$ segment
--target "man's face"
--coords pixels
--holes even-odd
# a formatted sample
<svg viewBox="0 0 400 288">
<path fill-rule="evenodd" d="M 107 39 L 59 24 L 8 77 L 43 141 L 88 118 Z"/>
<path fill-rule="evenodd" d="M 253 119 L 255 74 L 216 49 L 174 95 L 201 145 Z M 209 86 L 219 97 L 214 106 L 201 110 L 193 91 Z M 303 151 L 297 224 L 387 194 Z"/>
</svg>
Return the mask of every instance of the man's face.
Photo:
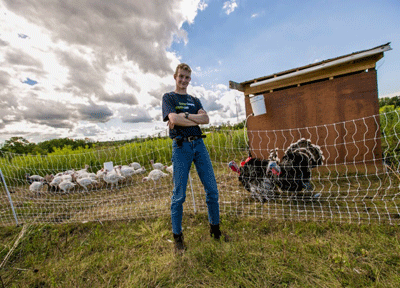
<svg viewBox="0 0 400 288">
<path fill-rule="evenodd" d="M 176 87 L 181 90 L 182 89 L 186 89 L 191 79 L 191 74 L 190 72 L 186 70 L 178 69 L 178 71 L 176 75 L 174 75 L 174 77 L 176 81 Z"/>
</svg>

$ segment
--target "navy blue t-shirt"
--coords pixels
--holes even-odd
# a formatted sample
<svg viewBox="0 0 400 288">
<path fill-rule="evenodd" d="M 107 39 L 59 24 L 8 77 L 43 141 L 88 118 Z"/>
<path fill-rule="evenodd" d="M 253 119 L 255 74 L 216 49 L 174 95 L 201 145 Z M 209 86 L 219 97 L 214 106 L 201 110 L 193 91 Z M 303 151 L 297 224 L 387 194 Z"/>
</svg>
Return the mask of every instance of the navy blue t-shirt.
<svg viewBox="0 0 400 288">
<path fill-rule="evenodd" d="M 198 110 L 203 109 L 203 107 L 199 99 L 195 97 L 188 94 L 178 94 L 173 92 L 163 94 L 162 103 L 163 122 L 169 121 L 168 116 L 171 113 L 178 113 L 176 114 L 187 112 L 190 114 L 198 114 Z M 179 135 L 183 137 L 193 136 L 197 136 L 203 134 L 199 126 L 179 126 L 175 125 L 174 129 L 170 129 L 170 138 L 174 138 Z"/>
</svg>

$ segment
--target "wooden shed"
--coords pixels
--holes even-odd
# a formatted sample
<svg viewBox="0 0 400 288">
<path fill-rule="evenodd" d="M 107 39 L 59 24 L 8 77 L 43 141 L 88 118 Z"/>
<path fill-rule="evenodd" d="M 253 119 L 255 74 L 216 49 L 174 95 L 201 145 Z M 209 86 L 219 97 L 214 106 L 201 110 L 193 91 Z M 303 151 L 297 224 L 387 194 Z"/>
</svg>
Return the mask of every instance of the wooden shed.
<svg viewBox="0 0 400 288">
<path fill-rule="evenodd" d="M 281 157 L 287 146 L 301 138 L 307 138 L 322 147 L 328 164 L 367 162 L 375 163 L 378 159 L 382 159 L 380 138 L 379 117 L 379 103 L 378 99 L 376 62 L 383 57 L 385 51 L 392 50 L 389 43 L 380 46 L 312 64 L 239 83 L 229 81 L 230 88 L 244 92 L 248 134 L 250 150 L 253 157 L 264 159 L 268 157 L 270 150 L 276 148 Z M 265 112 L 253 117 L 253 110 L 251 102 L 255 105 L 265 104 Z"/>
</svg>

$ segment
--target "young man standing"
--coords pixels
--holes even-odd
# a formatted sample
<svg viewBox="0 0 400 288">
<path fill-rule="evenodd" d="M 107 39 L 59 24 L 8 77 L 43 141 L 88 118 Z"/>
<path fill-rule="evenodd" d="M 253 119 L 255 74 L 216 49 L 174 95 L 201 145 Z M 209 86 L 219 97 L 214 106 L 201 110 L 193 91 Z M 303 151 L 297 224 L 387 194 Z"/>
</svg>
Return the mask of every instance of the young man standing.
<svg viewBox="0 0 400 288">
<path fill-rule="evenodd" d="M 221 235 L 219 224 L 219 214 L 218 191 L 211 161 L 207 150 L 202 138 L 205 138 L 198 124 L 209 124 L 209 118 L 199 99 L 187 94 L 187 88 L 191 79 L 191 68 L 186 64 L 182 63 L 177 66 L 174 76 L 176 86 L 175 91 L 163 95 L 162 104 L 163 120 L 168 121 L 168 125 L 170 129 L 170 137 L 173 141 L 172 151 L 173 177 L 174 188 L 171 200 L 171 211 L 172 229 L 175 242 L 175 247 L 177 251 L 182 251 L 186 249 L 183 239 L 182 228 L 182 224 L 183 204 L 185 200 L 187 184 L 190 168 L 193 161 L 197 171 L 206 193 L 206 201 L 208 209 L 208 217 L 210 225 L 210 235 L 215 239 L 220 239 Z"/>
</svg>

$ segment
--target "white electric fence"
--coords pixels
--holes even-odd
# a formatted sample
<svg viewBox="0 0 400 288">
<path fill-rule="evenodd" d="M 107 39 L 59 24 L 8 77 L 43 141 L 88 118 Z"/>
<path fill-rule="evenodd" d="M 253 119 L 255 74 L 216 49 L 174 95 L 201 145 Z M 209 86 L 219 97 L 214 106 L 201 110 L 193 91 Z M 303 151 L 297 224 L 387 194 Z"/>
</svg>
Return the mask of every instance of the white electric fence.
<svg viewBox="0 0 400 288">
<path fill-rule="evenodd" d="M 229 130 L 223 128 L 208 132 L 205 141 L 212 161 L 219 190 L 220 213 L 225 214 L 302 221 L 332 221 L 354 223 L 378 222 L 398 225 L 400 217 L 399 204 L 400 163 L 399 158 L 400 146 L 399 142 L 400 122 L 399 111 L 390 112 L 365 118 L 314 127 L 269 131 Z M 170 202 L 173 186 L 171 174 L 164 169 L 166 176 L 157 180 L 142 181 L 154 169 L 149 160 L 171 166 L 172 141 L 168 138 L 154 138 L 105 149 L 94 148 L 77 151 L 63 150 L 45 156 L 2 153 L 0 159 L 1 178 L 0 195 L 0 225 L 4 226 L 22 223 L 62 223 L 142 218 L 170 215 Z M 207 209 L 204 190 L 193 164 L 183 211 L 191 213 L 205 213 Z M 113 166 L 122 165 L 102 176 L 100 171 L 106 162 L 112 162 Z M 317 147 L 325 159 L 318 162 L 318 153 L 313 155 L 310 147 Z M 303 138 L 309 141 L 309 147 L 296 147 Z M 249 154 L 254 158 L 264 158 L 265 161 L 250 161 Z M 135 168 L 133 162 L 139 163 L 146 171 Z M 56 177 L 64 177 L 62 184 L 56 184 Z M 269 164 L 275 161 L 275 168 Z M 126 177 L 116 177 L 119 173 Z M 109 182 L 104 181 L 108 174 Z"/>
</svg>

